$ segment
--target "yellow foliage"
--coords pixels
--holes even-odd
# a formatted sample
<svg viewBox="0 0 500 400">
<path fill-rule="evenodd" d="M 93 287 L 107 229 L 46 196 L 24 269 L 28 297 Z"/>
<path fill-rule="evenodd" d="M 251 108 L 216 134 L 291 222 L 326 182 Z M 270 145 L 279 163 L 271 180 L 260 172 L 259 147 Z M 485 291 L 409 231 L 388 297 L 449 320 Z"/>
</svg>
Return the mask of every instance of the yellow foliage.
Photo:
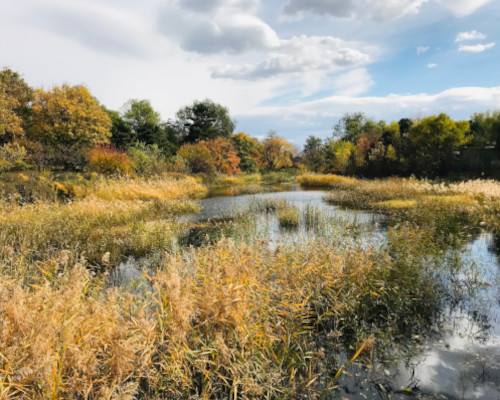
<svg viewBox="0 0 500 400">
<path fill-rule="evenodd" d="M 29 133 L 34 140 L 41 140 L 44 144 L 53 145 L 67 145 L 81 147 L 92 147 L 109 143 L 111 124 L 111 119 L 99 103 L 84 86 L 72 86 L 64 85 L 47 92 L 41 89 L 36 91 L 32 107 L 34 112 L 33 125 Z"/>
<path fill-rule="evenodd" d="M 293 165 L 292 158 L 295 152 L 294 146 L 283 138 L 277 136 L 272 133 L 264 140 L 263 145 L 264 146 L 263 153 L 264 166 L 269 170 L 278 170 L 284 168 L 290 167 Z"/>
</svg>

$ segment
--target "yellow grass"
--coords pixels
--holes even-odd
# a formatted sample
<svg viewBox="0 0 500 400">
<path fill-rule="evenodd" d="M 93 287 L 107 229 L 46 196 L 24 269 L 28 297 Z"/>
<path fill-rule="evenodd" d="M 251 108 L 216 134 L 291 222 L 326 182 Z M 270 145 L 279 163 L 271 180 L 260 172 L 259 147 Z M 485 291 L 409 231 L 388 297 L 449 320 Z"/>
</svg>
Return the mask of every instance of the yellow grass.
<svg viewBox="0 0 500 400">
<path fill-rule="evenodd" d="M 411 277 L 417 269 L 402 272 L 412 294 L 407 296 L 398 274 L 398 266 L 383 252 L 368 248 L 361 252 L 351 249 L 341 250 L 322 240 L 270 249 L 267 243 L 258 243 L 252 247 L 223 240 L 213 246 L 192 250 L 189 256 L 181 255 L 169 259 L 151 275 L 145 275 L 151 289 L 140 295 L 126 294 L 107 288 L 80 265 L 61 273 L 53 263 L 40 264 L 44 277 L 26 286 L 5 277 L 0 279 L 0 381 L 3 398 L 64 399 L 77 398 L 121 399 L 144 398 L 184 399 L 189 398 L 292 398 L 302 393 L 306 398 L 320 398 L 319 376 L 328 358 L 333 362 L 334 349 L 339 345 L 342 324 L 357 324 L 365 313 L 372 319 L 371 307 L 379 307 L 386 294 L 396 293 L 404 299 L 409 298 L 408 307 L 414 307 L 416 296 L 431 297 L 421 276 Z M 405 323 L 414 309 L 404 309 Z M 395 279 L 396 290 L 391 289 L 391 279 Z"/>
<path fill-rule="evenodd" d="M 414 200 L 390 200 L 382 202 L 374 203 L 373 202 L 373 206 L 382 208 L 397 209 L 407 209 L 412 208 L 416 206 L 416 201 Z"/>
<path fill-rule="evenodd" d="M 8 270 L 14 274 L 20 259 L 23 265 L 32 264 L 39 260 L 54 258 L 62 251 L 69 251 L 78 258 L 67 260 L 72 263 L 83 257 L 93 263 L 99 263 L 104 253 L 109 253 L 110 264 L 115 264 L 130 255 L 143 256 L 152 251 L 165 251 L 170 249 L 174 239 L 178 233 L 178 225 L 174 220 L 177 215 L 198 211 L 198 206 L 188 199 L 199 197 L 206 189 L 191 178 L 145 181 L 123 180 L 97 182 L 94 188 L 88 190 L 89 194 L 67 203 L 41 202 L 21 206 L 14 203 L 0 203 L 0 270 Z"/>
<path fill-rule="evenodd" d="M 309 174 L 298 176 L 298 180 L 302 185 L 312 187 L 335 187 L 339 185 L 343 185 L 356 184 L 356 180 L 351 178 L 338 175 L 329 175 Z"/>
</svg>

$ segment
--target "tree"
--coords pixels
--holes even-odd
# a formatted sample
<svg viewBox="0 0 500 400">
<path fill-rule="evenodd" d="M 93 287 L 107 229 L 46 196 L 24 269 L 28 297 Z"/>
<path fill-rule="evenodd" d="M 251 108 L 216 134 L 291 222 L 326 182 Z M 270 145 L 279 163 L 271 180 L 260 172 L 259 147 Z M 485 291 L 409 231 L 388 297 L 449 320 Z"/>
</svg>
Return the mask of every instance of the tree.
<svg viewBox="0 0 500 400">
<path fill-rule="evenodd" d="M 156 145 L 166 157 L 173 156 L 179 148 L 177 134 L 175 129 L 162 121 L 159 113 L 154 110 L 149 100 L 144 100 L 130 99 L 123 107 L 122 119 L 124 123 L 130 127 L 130 135 L 126 138 L 130 141 L 133 140 L 131 144 L 137 142 L 143 143 L 147 145 Z M 122 130 L 123 134 L 126 131 Z"/>
<path fill-rule="evenodd" d="M 409 133 L 410 130 L 414 123 L 411 119 L 407 118 L 403 118 L 398 121 L 398 122 L 400 134 L 403 135 Z"/>
<path fill-rule="evenodd" d="M 131 99 L 124 104 L 122 114 L 123 119 L 131 128 L 134 133 L 138 136 L 139 131 L 146 125 L 159 125 L 161 122 L 160 114 L 154 110 L 149 100 Z"/>
<path fill-rule="evenodd" d="M 0 144 L 5 143 L 9 143 L 15 141 L 18 137 L 23 135 L 29 118 L 30 110 L 30 103 L 33 98 L 33 91 L 26 83 L 19 74 L 9 69 L 4 69 L 0 71 Z"/>
<path fill-rule="evenodd" d="M 362 135 L 365 130 L 365 125 L 368 120 L 364 113 L 360 112 L 355 113 L 348 113 L 343 115 L 334 128 L 333 134 L 334 138 L 340 139 L 345 141 L 349 141 L 355 144 Z"/>
<path fill-rule="evenodd" d="M 192 105 L 181 108 L 177 113 L 177 124 L 184 138 L 184 142 L 193 143 L 199 140 L 213 139 L 221 136 L 222 137 L 230 138 L 235 128 L 235 123 L 230 117 L 228 109 L 208 99 L 201 101 L 195 101 Z"/>
<path fill-rule="evenodd" d="M 474 113 L 470 121 L 470 136 L 471 134 L 470 145 L 478 147 L 483 147 L 488 145 L 497 144 L 497 147 L 500 143 L 500 128 L 500 111 L 489 112 L 489 111 L 484 113 Z"/>
<path fill-rule="evenodd" d="M 242 132 L 239 132 L 231 138 L 235 148 L 237 155 L 240 159 L 240 167 L 242 171 L 249 172 L 256 172 L 262 164 L 261 159 L 263 151 L 263 147 L 257 139 L 253 138 Z"/>
<path fill-rule="evenodd" d="M 330 140 L 326 143 L 325 150 L 328 171 L 341 174 L 352 173 L 356 165 L 355 153 L 356 147 L 350 141 L 338 140 Z"/>
<path fill-rule="evenodd" d="M 232 143 L 226 138 L 219 137 L 215 139 L 205 141 L 203 140 L 193 143 L 185 143 L 179 150 L 178 155 L 186 159 L 192 172 L 209 174 L 222 173 L 232 175 L 240 172 L 238 167 L 240 162 Z"/>
<path fill-rule="evenodd" d="M 216 171 L 224 174 L 231 175 L 237 174 L 241 172 L 239 168 L 240 159 L 237 154 L 232 142 L 228 139 L 223 137 L 218 137 L 218 138 L 206 141 L 208 147 L 211 152 Z"/>
<path fill-rule="evenodd" d="M 292 157 L 295 152 L 294 146 L 283 138 L 282 137 L 278 137 L 274 131 L 270 131 L 268 135 L 263 142 L 263 159 L 264 167 L 268 170 L 274 170 L 274 171 L 293 166 Z"/>
<path fill-rule="evenodd" d="M 72 86 L 64 85 L 60 87 L 55 87 L 50 91 L 36 90 L 32 107 L 34 112 L 33 123 L 29 133 L 31 138 L 36 139 L 48 146 L 68 146 L 75 149 L 90 148 L 110 142 L 112 124 L 109 115 L 99 103 L 84 86 Z"/>
<path fill-rule="evenodd" d="M 410 130 L 409 137 L 412 142 L 414 149 L 413 161 L 418 173 L 426 175 L 444 174 L 448 171 L 453 160 L 455 150 L 467 143 L 466 133 L 470 128 L 469 121 L 463 121 L 455 122 L 447 115 L 442 113 L 437 116 L 433 116 L 424 118 L 418 123 L 414 124 Z"/>
<path fill-rule="evenodd" d="M 313 136 L 309 136 L 305 143 L 304 150 L 304 155 L 305 161 L 308 167 L 315 172 L 319 172 L 324 169 L 325 165 L 325 161 L 323 148 L 323 144 L 321 139 Z"/>
<path fill-rule="evenodd" d="M 111 142 L 116 148 L 121 149 L 126 149 L 133 145 L 137 140 L 137 134 L 133 132 L 132 128 L 122 117 L 119 112 L 112 110 L 105 109 L 112 121 L 111 134 Z"/>
</svg>

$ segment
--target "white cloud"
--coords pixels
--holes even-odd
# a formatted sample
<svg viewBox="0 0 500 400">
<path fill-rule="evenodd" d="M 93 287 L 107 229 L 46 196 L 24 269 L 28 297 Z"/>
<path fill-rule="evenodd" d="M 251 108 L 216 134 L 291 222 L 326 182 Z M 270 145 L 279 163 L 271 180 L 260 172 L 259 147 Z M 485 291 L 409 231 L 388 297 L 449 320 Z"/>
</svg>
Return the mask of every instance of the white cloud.
<svg viewBox="0 0 500 400">
<path fill-rule="evenodd" d="M 249 13 L 244 13 L 237 7 L 225 8 L 218 3 L 219 7 L 211 9 L 213 13 L 205 13 L 183 9 L 176 5 L 169 4 L 163 8 L 159 16 L 158 25 L 160 30 L 165 36 L 176 39 L 184 50 L 205 54 L 214 54 L 218 53 L 239 54 L 254 50 L 267 50 L 279 45 L 280 41 L 275 31 L 267 24 L 256 16 Z M 236 7 L 236 2 L 225 1 L 234 5 Z"/>
<path fill-rule="evenodd" d="M 437 64 L 435 63 L 430 63 L 426 65 L 428 66 L 426 67 L 433 69 L 431 68 L 436 68 L 437 66 Z"/>
<path fill-rule="evenodd" d="M 312 14 L 335 17 L 336 18 L 358 18 L 363 17 L 379 21 L 384 21 L 392 19 L 396 19 L 411 14 L 415 14 L 419 12 L 423 4 L 430 2 L 437 2 L 449 10 L 456 16 L 460 17 L 472 14 L 472 13 L 492 0 L 288 0 L 288 3 L 284 6 L 283 11 L 285 15 L 301 18 L 308 14 Z"/>
<path fill-rule="evenodd" d="M 128 9 L 117 9 L 107 4 L 90 1 L 75 0 L 70 3 L 58 0 L 47 0 L 42 6 L 36 1 L 19 0 L 27 8 L 22 22 L 31 29 L 40 28 L 74 41 L 92 50 L 115 56 L 130 56 L 142 58 L 149 57 L 156 51 L 153 42 L 159 37 L 150 26 L 141 22 L 140 17 L 141 11 L 132 11 Z"/>
<path fill-rule="evenodd" d="M 306 36 L 297 36 L 287 40 L 282 40 L 280 45 L 269 53 L 267 59 L 257 64 L 235 65 L 225 65 L 214 68 L 212 76 L 216 78 L 247 79 L 267 78 L 273 76 L 292 73 L 301 73 L 317 71 L 323 71 L 330 72 L 349 67 L 356 67 L 370 62 L 370 55 L 363 50 L 355 48 L 356 44 L 351 44 L 341 39 L 332 37 Z"/>
<path fill-rule="evenodd" d="M 429 49 L 429 47 L 425 46 L 418 46 L 416 50 L 417 51 L 417 55 L 423 54 L 424 53 L 428 51 Z"/>
<path fill-rule="evenodd" d="M 482 40 L 486 38 L 486 35 L 483 34 L 475 30 L 471 30 L 473 31 L 464 32 L 460 32 L 456 37 L 455 42 L 460 42 L 474 40 Z"/>
<path fill-rule="evenodd" d="M 459 49 L 459 51 L 464 52 L 480 53 L 492 48 L 496 45 L 493 41 L 492 43 L 487 44 L 483 44 L 469 45 L 460 44 Z"/>
<path fill-rule="evenodd" d="M 439 3 L 450 10 L 455 16 L 460 17 L 466 16 L 471 14 L 477 10 L 491 1 L 492 0 L 435 0 Z"/>
<path fill-rule="evenodd" d="M 359 68 L 336 77 L 332 85 L 336 95 L 341 96 L 357 96 L 366 93 L 375 83 L 365 68 Z"/>
<path fill-rule="evenodd" d="M 222 11 L 239 12 L 256 12 L 260 5 L 260 0 L 179 0 L 174 3 L 179 7 L 201 13 L 217 13 Z"/>
<path fill-rule="evenodd" d="M 339 18 L 347 18 L 364 16 L 372 19 L 381 21 L 391 19 L 398 18 L 408 14 L 413 14 L 418 12 L 422 4 L 429 0 L 290 0 L 283 9 L 284 15 L 293 15 L 301 17 L 305 14 L 312 14 L 327 15 Z"/>
</svg>

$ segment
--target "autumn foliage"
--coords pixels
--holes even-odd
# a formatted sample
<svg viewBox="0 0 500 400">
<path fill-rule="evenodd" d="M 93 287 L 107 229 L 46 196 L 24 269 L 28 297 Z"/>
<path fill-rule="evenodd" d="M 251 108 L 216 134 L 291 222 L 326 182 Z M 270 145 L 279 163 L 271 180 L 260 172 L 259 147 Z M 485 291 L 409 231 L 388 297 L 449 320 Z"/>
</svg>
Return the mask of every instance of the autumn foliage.
<svg viewBox="0 0 500 400">
<path fill-rule="evenodd" d="M 227 138 L 219 137 L 211 140 L 203 140 L 193 144 L 187 143 L 180 148 L 178 155 L 187 160 L 192 172 L 199 173 L 201 172 L 210 174 L 219 173 L 230 175 L 240 173 L 239 165 L 241 160 L 237 155 L 233 145 Z"/>
<path fill-rule="evenodd" d="M 80 148 L 87 148 L 108 143 L 111 136 L 111 119 L 99 103 L 84 86 L 73 86 L 63 85 L 59 87 L 54 87 L 51 91 L 37 90 L 32 107 L 34 113 L 33 124 L 30 135 L 32 139 L 41 141 L 44 145 L 65 145 Z"/>
<path fill-rule="evenodd" d="M 118 150 L 113 147 L 108 145 L 109 146 L 100 146 L 93 148 L 89 155 L 89 168 L 93 171 L 107 175 L 117 174 L 121 175 L 129 173 L 131 170 L 130 160 L 128 155 L 123 151 Z"/>
</svg>

